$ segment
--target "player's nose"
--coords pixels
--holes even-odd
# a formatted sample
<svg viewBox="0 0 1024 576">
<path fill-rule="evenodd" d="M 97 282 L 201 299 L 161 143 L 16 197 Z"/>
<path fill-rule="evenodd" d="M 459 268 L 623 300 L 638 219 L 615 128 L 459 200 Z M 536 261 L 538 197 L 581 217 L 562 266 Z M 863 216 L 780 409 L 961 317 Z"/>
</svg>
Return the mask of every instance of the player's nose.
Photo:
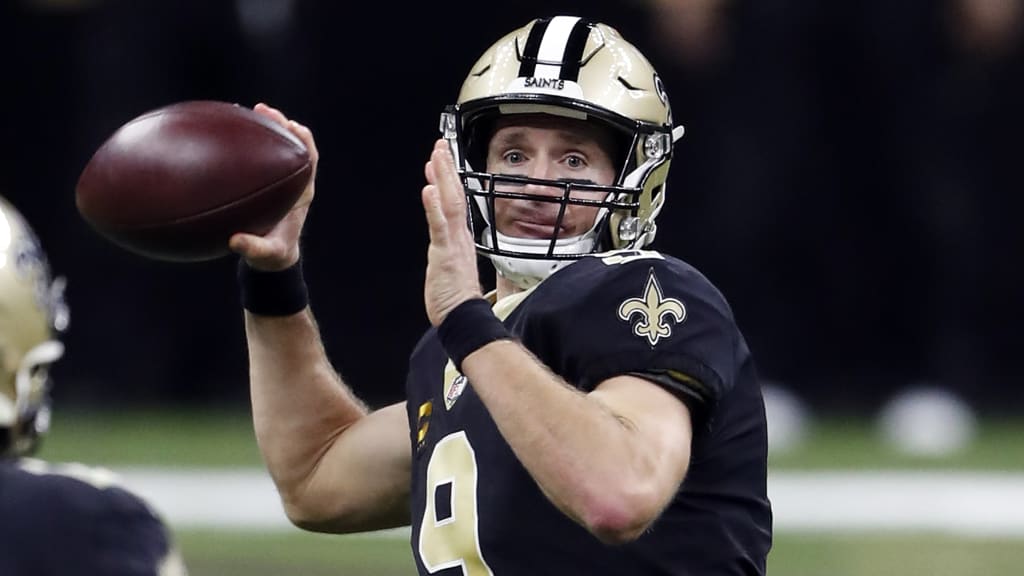
<svg viewBox="0 0 1024 576">
<path fill-rule="evenodd" d="M 556 181 L 560 179 L 557 166 L 555 162 L 541 159 L 531 163 L 527 176 L 533 179 Z M 548 185 L 536 183 L 530 183 L 526 185 L 524 192 L 531 194 L 550 196 L 560 196 L 564 194 L 564 186 L 558 185 Z"/>
</svg>

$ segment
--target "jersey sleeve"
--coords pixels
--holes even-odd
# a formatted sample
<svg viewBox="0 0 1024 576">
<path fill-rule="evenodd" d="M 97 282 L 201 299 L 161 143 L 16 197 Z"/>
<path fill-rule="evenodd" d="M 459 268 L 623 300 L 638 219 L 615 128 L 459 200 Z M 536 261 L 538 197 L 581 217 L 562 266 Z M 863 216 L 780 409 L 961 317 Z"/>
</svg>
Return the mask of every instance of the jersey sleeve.
<svg viewBox="0 0 1024 576">
<path fill-rule="evenodd" d="M 616 375 L 633 374 L 670 388 L 691 407 L 712 405 L 731 389 L 735 378 L 739 334 L 728 305 L 718 290 L 698 271 L 684 262 L 652 252 L 640 252 L 634 256 L 605 259 L 594 257 L 581 262 L 571 281 L 558 283 L 558 292 L 540 300 L 543 305 L 531 315 L 534 326 L 524 326 L 524 332 L 540 342 L 537 347 L 546 363 L 573 384 L 585 391 L 590 391 L 603 381 Z"/>
</svg>

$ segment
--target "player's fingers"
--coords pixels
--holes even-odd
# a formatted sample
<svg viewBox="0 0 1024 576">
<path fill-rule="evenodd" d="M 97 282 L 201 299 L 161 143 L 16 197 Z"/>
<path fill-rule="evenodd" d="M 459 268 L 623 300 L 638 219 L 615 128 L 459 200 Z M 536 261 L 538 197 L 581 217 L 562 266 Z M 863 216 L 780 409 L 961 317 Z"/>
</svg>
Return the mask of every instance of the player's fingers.
<svg viewBox="0 0 1024 576">
<path fill-rule="evenodd" d="M 424 172 L 426 179 L 428 183 L 436 185 L 437 180 L 436 171 L 434 165 L 433 160 L 428 160 L 424 167 Z"/>
<path fill-rule="evenodd" d="M 423 189 L 421 195 L 422 202 L 427 221 L 429 234 L 431 243 L 437 245 L 443 245 L 447 244 L 448 222 L 443 208 L 439 190 L 437 186 L 432 184 L 427 184 Z"/>
<path fill-rule="evenodd" d="M 457 173 L 449 146 L 444 140 L 438 140 L 431 157 L 432 164 L 434 168 L 435 182 L 439 189 L 445 207 L 450 209 L 454 213 L 465 211 L 465 193 L 461 179 Z"/>
<path fill-rule="evenodd" d="M 287 129 L 289 122 L 288 118 L 279 110 L 264 103 L 259 103 L 253 107 L 254 111 L 261 114 L 279 124 Z"/>
<path fill-rule="evenodd" d="M 299 138 L 305 145 L 312 161 L 315 165 L 318 160 L 319 156 L 318 150 L 311 130 L 306 126 L 294 120 L 287 121 L 289 130 Z"/>
</svg>

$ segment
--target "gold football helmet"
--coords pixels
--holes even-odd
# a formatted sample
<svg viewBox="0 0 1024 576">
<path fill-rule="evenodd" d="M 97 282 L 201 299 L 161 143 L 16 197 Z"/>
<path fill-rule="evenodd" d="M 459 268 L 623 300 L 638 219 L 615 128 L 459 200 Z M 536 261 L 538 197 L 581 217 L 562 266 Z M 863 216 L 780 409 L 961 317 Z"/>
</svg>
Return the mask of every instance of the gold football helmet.
<svg viewBox="0 0 1024 576">
<path fill-rule="evenodd" d="M 66 328 L 69 318 L 63 296 L 64 280 L 59 278 L 53 281 L 46 257 L 34 233 L 22 216 L 8 201 L 0 196 L 0 456 L 19 456 L 29 454 L 35 450 L 39 439 L 49 428 L 49 387 L 48 367 L 62 356 L 64 347 L 55 337 Z"/>
<path fill-rule="evenodd" d="M 683 127 L 673 125 L 670 103 L 659 75 L 642 53 L 608 25 L 570 16 L 536 19 L 498 40 L 477 60 L 463 84 L 456 103 L 446 107 L 441 116 L 441 132 L 450 145 L 465 188 L 478 252 L 490 257 L 499 273 L 524 289 L 533 285 L 559 268 L 587 254 L 612 249 L 642 248 L 655 238 L 655 220 L 664 202 L 666 181 L 674 144 L 682 135 Z M 622 151 L 617 180 L 610 186 L 541 180 L 482 172 L 491 127 L 498 116 L 523 113 L 550 114 L 601 123 L 616 136 Z M 505 236 L 493 225 L 494 198 L 528 198 L 537 201 L 562 203 L 559 220 L 550 239 L 527 239 Z M 583 191 L 605 193 L 592 229 L 578 237 L 560 238 L 557 233 L 566 204 L 594 206 L 596 201 L 577 199 L 574 193 Z M 561 195 L 530 195 L 512 191 L 529 183 L 560 188 Z"/>
</svg>

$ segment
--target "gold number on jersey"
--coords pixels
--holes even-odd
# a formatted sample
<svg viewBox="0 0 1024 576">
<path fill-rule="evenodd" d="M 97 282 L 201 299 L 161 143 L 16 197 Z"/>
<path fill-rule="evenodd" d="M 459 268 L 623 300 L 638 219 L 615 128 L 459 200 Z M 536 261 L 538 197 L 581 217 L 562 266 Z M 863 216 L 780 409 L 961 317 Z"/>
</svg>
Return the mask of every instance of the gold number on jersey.
<svg viewBox="0 0 1024 576">
<path fill-rule="evenodd" d="M 433 573 L 459 565 L 465 576 L 492 576 L 493 574 L 482 557 L 478 533 L 477 494 L 477 466 L 473 449 L 464 431 L 460 431 L 449 435 L 440 440 L 435 447 L 427 466 L 426 505 L 420 528 L 418 548 L 422 562 L 429 572 Z M 434 502 L 437 495 L 450 495 L 450 502 Z M 440 519 L 437 514 L 443 510 L 446 516 Z"/>
</svg>

